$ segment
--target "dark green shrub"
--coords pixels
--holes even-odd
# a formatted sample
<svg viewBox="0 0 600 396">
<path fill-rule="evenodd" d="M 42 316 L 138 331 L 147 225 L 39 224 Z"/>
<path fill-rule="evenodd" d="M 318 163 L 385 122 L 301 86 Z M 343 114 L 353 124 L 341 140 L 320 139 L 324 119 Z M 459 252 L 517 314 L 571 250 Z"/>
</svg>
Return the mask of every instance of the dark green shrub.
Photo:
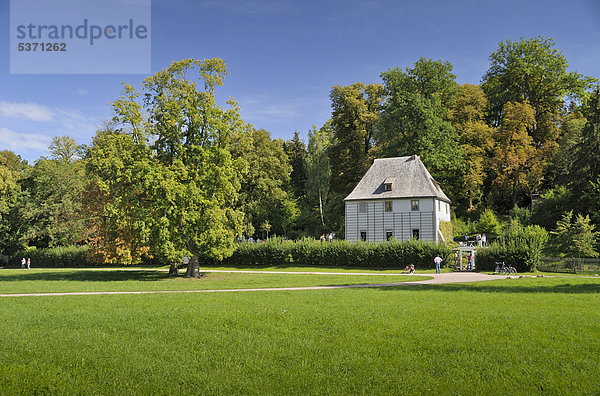
<svg viewBox="0 0 600 396">
<path fill-rule="evenodd" d="M 523 227 L 516 220 L 510 225 L 509 229 L 487 248 L 477 248 L 476 263 L 477 270 L 492 271 L 496 268 L 496 262 L 504 262 L 508 265 L 514 266 L 519 272 L 534 271 L 540 260 L 542 252 L 548 239 L 548 233 L 542 228 L 536 225 L 532 226 Z"/>
<path fill-rule="evenodd" d="M 29 249 L 16 252 L 11 258 L 10 265 L 16 267 L 21 267 L 21 258 L 31 258 L 31 267 L 72 267 L 95 266 L 100 264 L 89 261 L 88 252 L 88 246 L 83 247 L 69 246 L 67 247 L 62 247 L 39 249 Z"/>
</svg>

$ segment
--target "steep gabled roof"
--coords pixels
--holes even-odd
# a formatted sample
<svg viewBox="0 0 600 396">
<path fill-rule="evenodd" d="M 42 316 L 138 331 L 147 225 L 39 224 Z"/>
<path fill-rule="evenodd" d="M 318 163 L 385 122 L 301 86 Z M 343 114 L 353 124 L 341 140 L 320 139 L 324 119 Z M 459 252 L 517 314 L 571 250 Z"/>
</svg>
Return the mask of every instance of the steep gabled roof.
<svg viewBox="0 0 600 396">
<path fill-rule="evenodd" d="M 355 188 L 345 199 L 345 201 L 353 200 L 374 199 L 417 198 L 437 198 L 449 203 L 451 202 L 441 189 L 439 185 L 431 176 L 418 156 L 414 156 L 376 159 L 372 165 Z M 392 191 L 385 191 L 384 181 L 394 179 Z"/>
</svg>

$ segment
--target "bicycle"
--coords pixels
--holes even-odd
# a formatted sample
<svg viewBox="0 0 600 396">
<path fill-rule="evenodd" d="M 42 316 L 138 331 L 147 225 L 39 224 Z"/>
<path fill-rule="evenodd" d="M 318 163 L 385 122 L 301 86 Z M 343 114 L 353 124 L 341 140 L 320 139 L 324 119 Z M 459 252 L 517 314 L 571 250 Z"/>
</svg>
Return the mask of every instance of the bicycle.
<svg viewBox="0 0 600 396">
<path fill-rule="evenodd" d="M 505 262 L 496 262 L 496 265 L 495 274 L 501 274 L 512 275 L 517 274 L 517 271 L 515 267 L 508 265 L 505 264 Z"/>
</svg>

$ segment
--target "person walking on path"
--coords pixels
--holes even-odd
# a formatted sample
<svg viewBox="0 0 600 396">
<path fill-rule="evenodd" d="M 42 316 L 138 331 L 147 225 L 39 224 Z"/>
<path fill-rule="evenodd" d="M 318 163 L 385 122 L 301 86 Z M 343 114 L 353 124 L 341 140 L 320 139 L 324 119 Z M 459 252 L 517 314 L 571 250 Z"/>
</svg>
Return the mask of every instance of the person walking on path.
<svg viewBox="0 0 600 396">
<path fill-rule="evenodd" d="M 467 266 L 467 270 L 470 271 L 473 269 L 473 258 L 472 253 L 469 253 L 467 259 L 468 261 Z"/>
<path fill-rule="evenodd" d="M 435 258 L 434 260 L 436 268 L 436 274 L 440 274 L 441 273 L 440 266 L 443 260 L 440 256 L 439 253 Z"/>
<path fill-rule="evenodd" d="M 27 267 L 27 269 L 30 270 L 31 260 L 30 258 L 27 258 L 27 263 L 26 261 Z"/>
<path fill-rule="evenodd" d="M 21 268 L 24 269 L 26 265 L 26 259 L 23 257 L 21 261 Z"/>
</svg>

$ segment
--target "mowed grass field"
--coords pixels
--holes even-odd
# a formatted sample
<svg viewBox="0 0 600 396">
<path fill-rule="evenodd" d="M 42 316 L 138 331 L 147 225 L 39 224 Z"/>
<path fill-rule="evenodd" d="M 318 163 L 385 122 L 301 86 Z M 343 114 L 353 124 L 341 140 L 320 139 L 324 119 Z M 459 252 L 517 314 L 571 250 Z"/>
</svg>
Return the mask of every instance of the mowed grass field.
<svg viewBox="0 0 600 396">
<path fill-rule="evenodd" d="M 274 274 L 252 271 L 255 273 L 237 272 L 206 272 L 202 279 L 186 279 L 181 276 L 174 278 L 169 276 L 167 272 L 147 269 L 122 270 L 114 269 L 87 270 L 77 269 L 38 269 L 34 270 L 0 270 L 0 294 L 31 293 L 125 291 L 169 291 L 221 289 L 266 288 L 308 286 L 321 286 L 392 283 L 431 279 L 431 276 L 416 276 L 402 275 L 397 271 L 392 275 L 352 275 L 341 273 L 335 275 L 307 274 Z M 226 268 L 220 270 L 232 270 Z M 182 275 L 186 272 L 181 270 Z"/>
<path fill-rule="evenodd" d="M 0 298 L 0 394 L 224 394 L 556 394 L 600 394 L 600 279 L 550 277 L 499 280 L 469 284 L 415 285 L 388 288 L 218 293 L 28 297 Z M 130 287 L 148 291 L 154 281 L 134 278 L 108 279 L 97 272 L 94 280 L 76 270 L 61 270 L 73 274 L 66 279 L 44 278 L 43 274 L 61 271 L 31 272 L 42 279 L 15 279 L 21 271 L 0 271 L 0 287 L 4 293 L 32 292 L 37 283 L 38 291 L 92 288 L 103 282 L 101 289 Z M 306 279 L 282 274 L 261 284 L 268 286 L 306 286 Z M 164 284 L 185 281 L 188 288 L 214 288 L 210 276 L 197 280 L 164 280 Z M 253 274 L 232 274 L 243 278 L 228 279 L 226 288 L 245 287 Z M 338 281 L 364 283 L 368 278 L 349 276 Z"/>
</svg>

